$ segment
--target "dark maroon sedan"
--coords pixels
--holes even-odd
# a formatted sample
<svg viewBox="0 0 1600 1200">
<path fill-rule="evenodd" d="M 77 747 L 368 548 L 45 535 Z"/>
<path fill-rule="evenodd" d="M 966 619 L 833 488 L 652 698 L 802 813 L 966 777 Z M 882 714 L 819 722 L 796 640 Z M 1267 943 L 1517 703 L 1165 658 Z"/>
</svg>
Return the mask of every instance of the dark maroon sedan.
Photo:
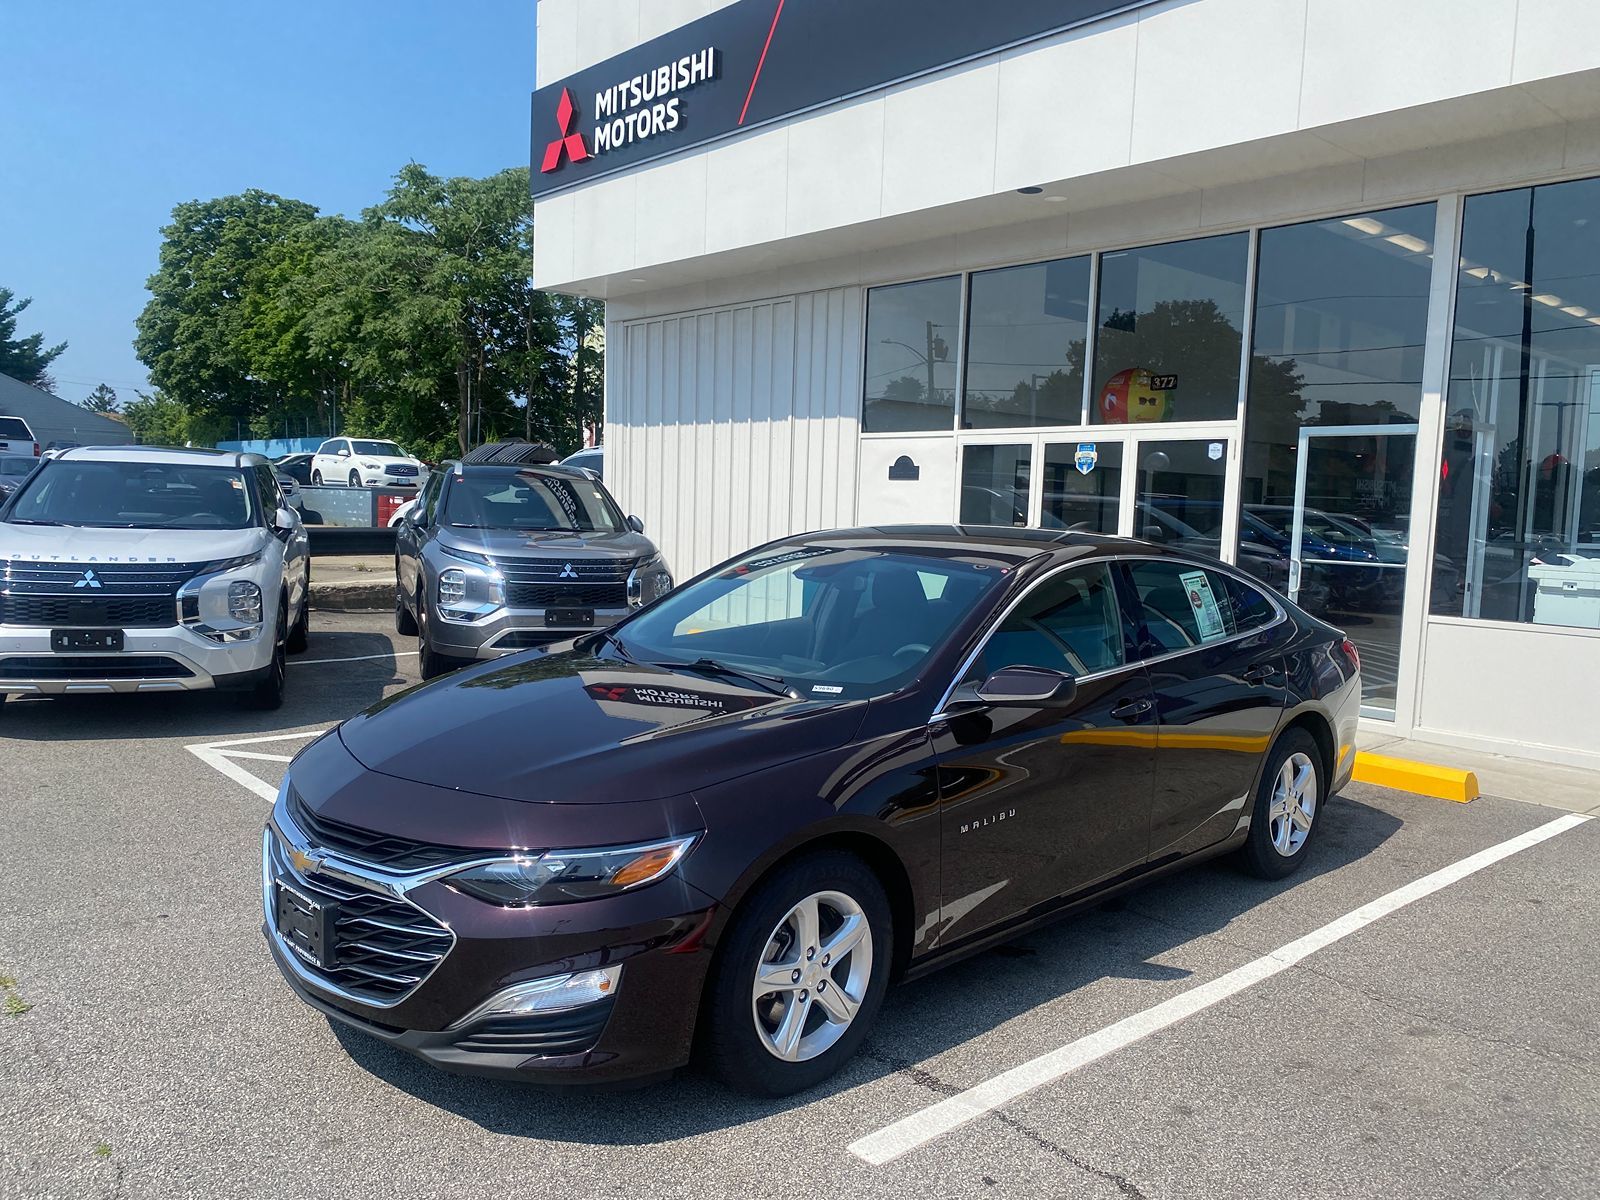
<svg viewBox="0 0 1600 1200">
<path fill-rule="evenodd" d="M 1229 567 L 1135 542 L 1075 534 L 947 526 L 837 531 L 776 541 L 702 575 L 608 631 L 467 670 L 393 697 L 321 738 L 293 762 L 264 836 L 263 893 L 267 939 L 286 978 L 302 998 L 331 1017 L 451 1069 L 559 1083 L 636 1079 L 672 1072 L 698 1048 L 712 1069 L 739 1088 L 776 1095 L 811 1086 L 835 1070 L 861 1043 L 891 980 L 933 968 L 1198 859 L 1230 852 L 1257 875 L 1286 876 L 1309 854 L 1327 797 L 1349 779 L 1360 692 L 1358 656 L 1344 636 Z"/>
</svg>

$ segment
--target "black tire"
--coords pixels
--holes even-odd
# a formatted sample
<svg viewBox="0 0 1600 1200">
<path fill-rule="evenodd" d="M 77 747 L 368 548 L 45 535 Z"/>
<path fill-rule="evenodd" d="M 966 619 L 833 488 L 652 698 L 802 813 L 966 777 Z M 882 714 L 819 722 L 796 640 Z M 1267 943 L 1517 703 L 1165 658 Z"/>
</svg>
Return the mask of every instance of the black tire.
<svg viewBox="0 0 1600 1200">
<path fill-rule="evenodd" d="M 349 475 L 349 479 L 348 483 L 351 488 L 358 488 L 362 486 L 359 472 L 352 470 Z"/>
<path fill-rule="evenodd" d="M 1327 764 L 1315 739 L 1303 728 L 1292 728 L 1279 737 L 1268 754 L 1258 787 L 1248 837 L 1239 854 L 1239 865 L 1249 873 L 1263 879 L 1281 879 L 1298 870 L 1308 856 L 1322 822 L 1328 796 Z M 1297 795 L 1307 789 L 1313 802 L 1305 835 L 1296 842 L 1295 822 L 1275 811 L 1280 806 L 1279 785 L 1288 763 L 1298 767 L 1289 773 L 1297 779 L 1307 766 L 1313 774 L 1301 787 L 1288 789 L 1290 810 L 1301 809 Z"/>
<path fill-rule="evenodd" d="M 286 679 L 287 629 L 287 598 L 280 598 L 276 624 L 274 650 L 271 662 L 264 678 L 253 687 L 240 695 L 240 703 L 244 708 L 263 711 L 272 711 L 281 707 L 284 699 Z"/>
<path fill-rule="evenodd" d="M 404 595 L 397 582 L 395 609 L 395 627 L 398 634 L 404 636 L 415 636 L 418 632 L 418 625 L 415 617 L 406 604 Z M 398 580 L 398 561 L 396 568 Z"/>
<path fill-rule="evenodd" d="M 286 651 L 290 654 L 301 654 L 307 649 L 309 634 L 309 575 L 297 618 L 289 632 L 286 643 Z"/>
<path fill-rule="evenodd" d="M 758 885 L 739 907 L 723 939 L 708 984 L 701 1020 L 702 1044 L 707 1068 L 730 1087 L 759 1096 L 784 1096 L 816 1086 L 837 1071 L 866 1037 L 887 989 L 894 948 L 893 915 L 881 881 L 863 861 L 847 852 L 825 851 L 795 859 Z M 798 903 L 821 893 L 837 893 L 855 902 L 869 929 L 870 969 L 862 971 L 864 986 L 854 1015 L 832 1043 L 813 1057 L 791 1061 L 779 1057 L 758 1030 L 757 1004 L 783 1006 L 778 992 L 758 1002 L 753 995 L 755 973 L 777 934 L 787 935 L 786 918 Z M 839 981 L 832 973 L 854 965 L 848 952 L 817 978 L 837 992 Z M 818 1027 L 828 1016 L 814 998 L 801 1027 Z M 825 947 L 829 931 L 824 925 L 819 943 Z M 810 959 L 818 973 L 826 959 Z M 791 951 L 803 957 L 804 948 Z"/>
<path fill-rule="evenodd" d="M 320 470 L 313 470 L 311 477 L 311 482 L 313 486 L 323 486 L 323 479 Z"/>
<path fill-rule="evenodd" d="M 420 673 L 423 680 L 430 680 L 441 676 L 464 665 L 468 661 L 440 653 L 433 649 L 428 638 L 428 618 L 425 604 L 420 594 L 416 599 L 417 629 Z"/>
</svg>

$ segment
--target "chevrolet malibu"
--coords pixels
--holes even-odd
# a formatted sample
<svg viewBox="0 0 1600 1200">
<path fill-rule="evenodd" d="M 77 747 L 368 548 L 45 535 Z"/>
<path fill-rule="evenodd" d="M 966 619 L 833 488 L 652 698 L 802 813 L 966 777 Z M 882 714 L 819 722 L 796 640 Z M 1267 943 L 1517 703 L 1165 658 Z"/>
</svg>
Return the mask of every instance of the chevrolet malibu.
<svg viewBox="0 0 1600 1200">
<path fill-rule="evenodd" d="M 1361 688 L 1357 652 L 1344 636 L 1228 566 L 1137 542 L 1074 533 L 943 526 L 860 529 L 800 536 L 767 545 L 703 574 L 608 630 L 475 667 L 393 697 L 320 738 L 292 763 L 264 834 L 262 883 L 267 941 L 289 986 L 321 1013 L 452 1070 L 552 1083 L 638 1080 L 668 1074 L 697 1056 L 729 1084 L 758 1094 L 788 1094 L 824 1080 L 861 1045 L 892 980 L 918 975 L 1203 858 L 1229 854 L 1256 876 L 1285 877 L 1311 855 L 1329 795 L 1349 780 Z"/>
</svg>

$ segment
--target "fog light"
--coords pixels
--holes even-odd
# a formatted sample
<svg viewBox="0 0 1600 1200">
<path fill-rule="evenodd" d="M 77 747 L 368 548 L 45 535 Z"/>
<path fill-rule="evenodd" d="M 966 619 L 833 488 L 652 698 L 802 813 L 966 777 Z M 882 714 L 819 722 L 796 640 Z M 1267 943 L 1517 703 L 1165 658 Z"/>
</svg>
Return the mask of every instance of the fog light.
<svg viewBox="0 0 1600 1200">
<path fill-rule="evenodd" d="M 466 592 L 466 576 L 464 571 L 457 569 L 448 569 L 440 573 L 438 587 L 440 604 L 446 606 L 458 605 L 464 601 Z"/>
<path fill-rule="evenodd" d="M 245 624 L 259 624 L 262 619 L 262 597 L 260 588 L 256 583 L 245 580 L 230 582 L 228 596 L 228 610 L 231 618 Z"/>
<path fill-rule="evenodd" d="M 571 1009 L 605 1000 L 615 994 L 620 980 L 621 964 L 601 968 L 550 977 L 518 984 L 500 991 L 450 1027 L 458 1028 L 487 1017 L 525 1016 Z"/>
</svg>

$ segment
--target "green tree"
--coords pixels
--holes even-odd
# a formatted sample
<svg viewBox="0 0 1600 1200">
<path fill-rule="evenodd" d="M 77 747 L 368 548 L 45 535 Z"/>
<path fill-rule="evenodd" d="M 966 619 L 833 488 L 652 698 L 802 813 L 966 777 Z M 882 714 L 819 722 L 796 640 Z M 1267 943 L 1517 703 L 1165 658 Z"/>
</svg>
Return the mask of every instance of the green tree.
<svg viewBox="0 0 1600 1200">
<path fill-rule="evenodd" d="M 45 349 L 43 334 L 38 332 L 20 338 L 16 336 L 18 317 L 32 302 L 31 298 L 16 300 L 14 291 L 0 286 L 0 373 L 52 392 L 56 383 L 48 372 L 49 365 L 67 349 L 68 343 L 63 342 Z"/>
<path fill-rule="evenodd" d="M 261 286 L 275 247 L 317 217 L 314 206 L 255 189 L 237 195 L 178 204 L 163 232 L 158 269 L 146 284 L 152 296 L 136 321 L 135 351 L 161 393 L 195 416 L 230 430 L 268 411 L 277 391 L 254 369 L 250 354 L 251 314 L 248 299 Z"/>
<path fill-rule="evenodd" d="M 157 391 L 153 396 L 137 391 L 137 399 L 126 403 L 122 415 L 140 444 L 183 446 L 190 443 L 190 414 L 182 403 Z"/>
<path fill-rule="evenodd" d="M 100 413 L 113 413 L 119 410 L 119 401 L 116 391 L 106 384 L 102 383 L 97 385 L 81 404 L 87 410 Z"/>
</svg>

